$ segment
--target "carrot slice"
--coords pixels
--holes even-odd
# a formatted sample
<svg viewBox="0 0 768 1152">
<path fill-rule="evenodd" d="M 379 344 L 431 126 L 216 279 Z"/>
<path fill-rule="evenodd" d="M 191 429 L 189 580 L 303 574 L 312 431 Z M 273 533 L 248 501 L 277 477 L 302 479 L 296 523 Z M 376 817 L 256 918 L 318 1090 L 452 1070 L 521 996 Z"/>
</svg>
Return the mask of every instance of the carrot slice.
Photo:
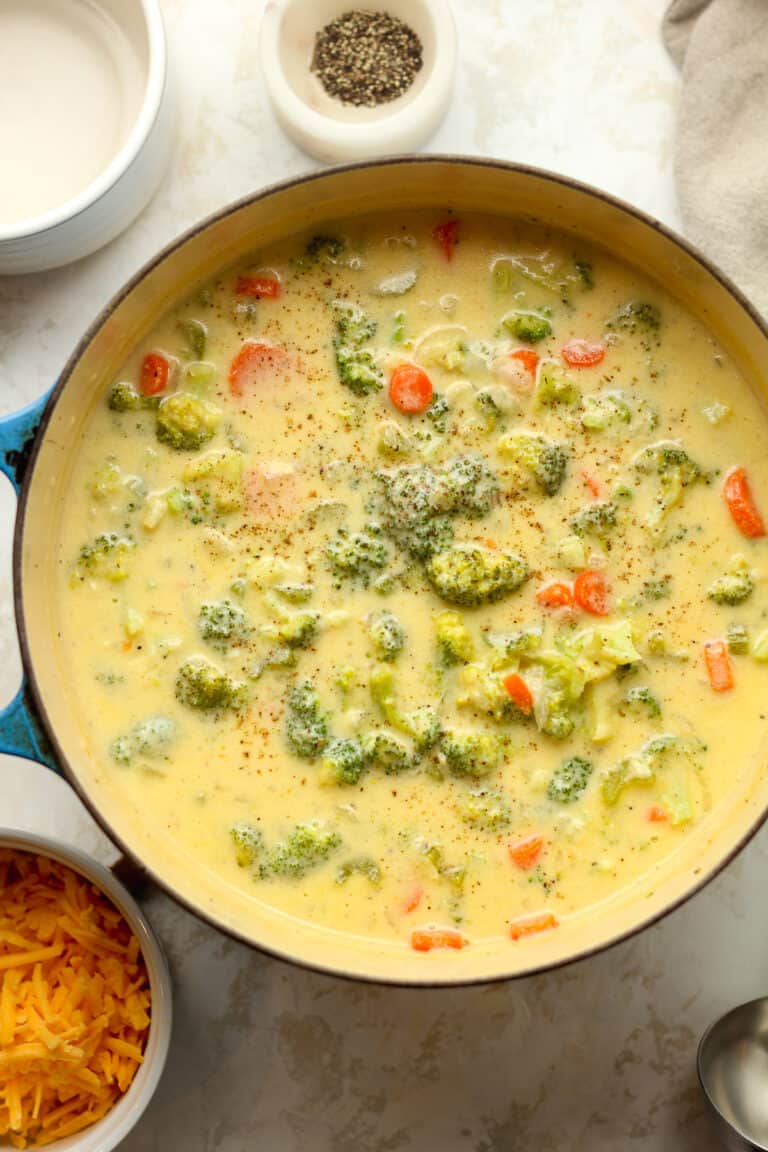
<svg viewBox="0 0 768 1152">
<path fill-rule="evenodd" d="M 417 951 L 426 952 L 436 948 L 462 949 L 466 942 L 463 936 L 457 931 L 450 929 L 424 929 L 413 931 L 411 935 L 411 947 Z"/>
<path fill-rule="evenodd" d="M 659 805 L 653 805 L 648 809 L 647 818 L 649 822 L 660 823 L 667 822 L 669 819 L 669 815 L 666 810 L 666 809 Z"/>
<path fill-rule="evenodd" d="M 569 366 L 578 368 L 594 366 L 602 362 L 605 356 L 605 348 L 602 344 L 581 339 L 574 339 L 561 348 L 561 355 Z"/>
<path fill-rule="evenodd" d="M 445 258 L 449 263 L 452 259 L 455 246 L 457 242 L 458 236 L 459 221 L 456 219 L 449 219 L 435 226 L 433 230 L 433 235 L 439 246 Z"/>
<path fill-rule="evenodd" d="M 595 499 L 599 498 L 601 494 L 601 484 L 593 475 L 586 470 L 581 470 L 581 477 L 582 481 Z"/>
<path fill-rule="evenodd" d="M 276 277 L 263 275 L 254 276 L 239 276 L 236 283 L 236 294 L 245 295 L 260 299 L 267 298 L 276 299 L 281 295 L 282 287 L 280 282 Z"/>
<path fill-rule="evenodd" d="M 541 605 L 548 608 L 572 607 L 574 602 L 573 592 L 570 586 L 563 582 L 553 582 L 538 589 L 535 595 L 536 601 Z"/>
<path fill-rule="evenodd" d="M 259 384 L 279 372 L 285 372 L 288 365 L 288 354 L 283 347 L 263 341 L 249 341 L 244 343 L 231 362 L 228 379 L 230 392 L 234 396 L 239 397 Z"/>
<path fill-rule="evenodd" d="M 527 348 L 519 348 L 510 353 L 510 358 L 519 361 L 532 376 L 535 376 L 539 360 L 539 355 L 535 350 Z"/>
<path fill-rule="evenodd" d="M 598 616 L 607 616 L 610 611 L 610 601 L 609 592 L 605 577 L 602 571 L 588 569 L 578 574 L 574 582 L 573 593 L 576 604 L 588 613 Z"/>
<path fill-rule="evenodd" d="M 419 884 L 414 884 L 405 897 L 402 904 L 402 910 L 405 915 L 415 910 L 419 905 L 422 899 L 424 892 L 423 887 Z"/>
<path fill-rule="evenodd" d="M 168 387 L 170 372 L 170 364 L 167 358 L 158 352 L 151 352 L 144 356 L 141 367 L 139 387 L 142 394 L 146 396 L 153 396 L 163 393 Z"/>
<path fill-rule="evenodd" d="M 524 937 L 557 927 L 558 922 L 554 914 L 547 912 L 519 918 L 511 923 L 509 931 L 512 940 L 516 941 Z"/>
<path fill-rule="evenodd" d="M 507 846 L 509 855 L 513 863 L 522 870 L 529 870 L 535 865 L 544 848 L 544 839 L 541 835 L 534 833 Z"/>
<path fill-rule="evenodd" d="M 745 468 L 733 468 L 726 475 L 723 486 L 723 496 L 733 520 L 740 532 L 747 538 L 759 538 L 766 535 L 766 528 L 762 517 L 756 506 L 752 496 Z"/>
<path fill-rule="evenodd" d="M 734 686 L 733 670 L 726 642 L 722 640 L 713 640 L 705 643 L 704 648 L 705 663 L 711 687 L 716 693 L 731 690 Z"/>
<path fill-rule="evenodd" d="M 389 395 L 392 402 L 399 411 L 408 414 L 416 414 L 424 412 L 429 406 L 433 397 L 433 387 L 429 376 L 420 368 L 412 364 L 404 363 L 396 366 L 390 377 L 389 388 Z"/>
<path fill-rule="evenodd" d="M 504 678 L 503 683 L 505 689 L 517 708 L 526 715 L 530 715 L 533 710 L 533 698 L 530 689 L 524 680 L 517 673 L 512 673 Z"/>
</svg>

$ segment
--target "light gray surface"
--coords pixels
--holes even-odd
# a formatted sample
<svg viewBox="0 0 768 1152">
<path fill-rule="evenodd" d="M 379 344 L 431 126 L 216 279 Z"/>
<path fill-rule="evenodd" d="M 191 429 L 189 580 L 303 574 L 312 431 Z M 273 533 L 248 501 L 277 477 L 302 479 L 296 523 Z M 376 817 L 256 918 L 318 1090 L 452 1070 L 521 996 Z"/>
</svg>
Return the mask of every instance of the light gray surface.
<svg viewBox="0 0 768 1152">
<path fill-rule="evenodd" d="M 761 836 L 709 889 L 658 927 L 607 954 L 555 974 L 504 986 L 441 992 L 369 989 L 294 970 L 237 946 L 197 922 L 156 893 L 146 906 L 168 949 L 177 984 L 177 1023 L 167 1072 L 151 1109 L 124 1147 L 126 1152 L 396 1152 L 399 1148 L 425 1152 L 618 1152 L 629 1147 L 648 1152 L 709 1152 L 715 1148 L 695 1079 L 696 1038 L 713 1015 L 768 990 L 768 938 L 764 928 L 767 835 Z M 665 0 L 455 0 L 462 60 L 453 109 L 430 149 L 494 155 L 555 168 L 605 187 L 676 225 L 670 158 L 678 80 L 657 35 Z M 0 283 L 0 408 L 7 411 L 38 394 L 52 381 L 85 325 L 128 274 L 185 225 L 248 190 L 311 166 L 275 129 L 257 71 L 258 0 L 165 0 L 171 51 L 184 103 L 178 146 L 161 191 L 129 233 L 101 253 L 66 271 Z M 96 837 L 67 805 L 38 792 L 10 784 L 7 759 L 0 757 L 0 813 L 29 825 L 45 807 L 47 829 L 57 821 L 91 847 Z M 8 556 L 12 502 L 3 484 L 0 503 L 0 681 L 8 698 L 19 675 L 10 627 Z"/>
</svg>

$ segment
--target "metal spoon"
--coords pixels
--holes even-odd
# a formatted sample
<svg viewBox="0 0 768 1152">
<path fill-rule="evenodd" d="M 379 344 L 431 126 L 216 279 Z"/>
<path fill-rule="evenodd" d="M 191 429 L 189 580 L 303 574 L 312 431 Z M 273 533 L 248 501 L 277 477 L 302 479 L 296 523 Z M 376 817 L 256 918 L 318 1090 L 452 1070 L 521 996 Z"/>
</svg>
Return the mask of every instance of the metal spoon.
<svg viewBox="0 0 768 1152">
<path fill-rule="evenodd" d="M 698 1051 L 698 1075 L 704 1093 L 715 1114 L 723 1144 L 731 1152 L 768 1152 L 768 998 L 759 998 L 735 1008 L 713 1023 L 702 1036 Z"/>
</svg>

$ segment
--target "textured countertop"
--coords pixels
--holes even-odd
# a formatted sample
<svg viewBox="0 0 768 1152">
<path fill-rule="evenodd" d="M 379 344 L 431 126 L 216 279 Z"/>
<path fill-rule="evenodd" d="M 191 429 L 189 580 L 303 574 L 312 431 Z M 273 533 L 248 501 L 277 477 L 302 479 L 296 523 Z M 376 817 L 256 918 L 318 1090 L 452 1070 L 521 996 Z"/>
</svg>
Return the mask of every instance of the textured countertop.
<svg viewBox="0 0 768 1152">
<path fill-rule="evenodd" d="M 645 1152 L 706 1152 L 715 1148 L 694 1073 L 697 1038 L 709 1020 L 728 1006 L 768 991 L 768 938 L 763 921 L 767 830 L 702 894 L 654 928 L 610 952 L 556 973 L 505 985 L 454 991 L 382 990 L 299 971 L 254 953 L 207 928 L 156 892 L 144 901 L 169 953 L 176 982 L 176 1025 L 167 1071 L 149 1111 L 123 1146 L 126 1152 L 237 1152 L 258 1147 L 274 1152 L 513 1152 L 614 1152 L 632 1147 Z M 565 172 L 617 193 L 674 226 L 678 225 L 671 171 L 677 77 L 657 34 L 663 0 L 456 0 L 461 61 L 453 106 L 429 150 L 482 154 L 536 164 Z M 182 109 L 176 148 L 160 191 L 133 227 L 106 250 L 68 269 L 30 278 L 0 279 L 0 411 L 9 411 L 39 394 L 53 381 L 84 327 L 129 274 L 185 226 L 240 195 L 311 167 L 274 124 L 259 75 L 257 37 L 262 0 L 163 0 Z M 0 823 L 68 832 L 87 848 L 98 849 L 98 835 L 65 792 L 25 763 L 0 756 Z M 20 669 L 11 626 L 9 558 L 13 504 L 7 484 L 0 485 L 0 697 L 10 698 Z"/>
</svg>

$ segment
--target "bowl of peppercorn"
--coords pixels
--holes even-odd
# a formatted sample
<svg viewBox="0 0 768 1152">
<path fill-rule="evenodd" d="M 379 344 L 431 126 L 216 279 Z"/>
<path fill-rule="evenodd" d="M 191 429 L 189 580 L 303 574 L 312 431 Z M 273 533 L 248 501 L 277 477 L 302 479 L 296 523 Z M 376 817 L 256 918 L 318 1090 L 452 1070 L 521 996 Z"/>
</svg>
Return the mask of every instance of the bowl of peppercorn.
<svg viewBox="0 0 768 1152">
<path fill-rule="evenodd" d="M 456 33 L 452 14 L 447 0 L 384 0 L 375 8 L 350 8 L 350 0 L 268 0 L 262 19 L 260 45 L 262 71 L 278 122 L 303 150 L 316 158 L 328 162 L 370 159 L 397 152 L 414 150 L 425 142 L 442 122 L 453 92 L 456 62 Z"/>
</svg>

